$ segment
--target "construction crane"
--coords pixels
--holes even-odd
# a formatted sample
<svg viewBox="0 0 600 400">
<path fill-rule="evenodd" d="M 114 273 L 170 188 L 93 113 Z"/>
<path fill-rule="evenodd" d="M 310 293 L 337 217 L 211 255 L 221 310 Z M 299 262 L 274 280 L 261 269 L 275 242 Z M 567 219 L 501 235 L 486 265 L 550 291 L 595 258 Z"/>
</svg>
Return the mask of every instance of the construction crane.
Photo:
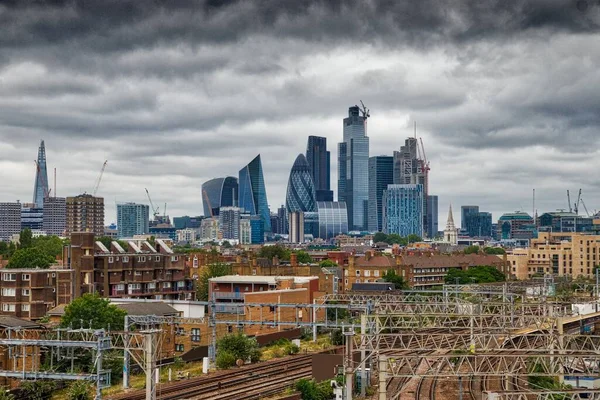
<svg viewBox="0 0 600 400">
<path fill-rule="evenodd" d="M 579 191 L 577 201 L 574 205 L 574 212 L 576 215 L 580 215 L 578 213 L 579 209 L 579 205 L 581 200 L 582 189 L 580 187 Z"/>
<path fill-rule="evenodd" d="M 100 174 L 95 184 L 92 195 L 95 197 L 100 185 L 102 177 L 106 167 L 108 161 L 106 159 L 101 169 Z"/>
<path fill-rule="evenodd" d="M 147 188 L 145 188 L 145 190 L 147 194 L 148 200 L 149 200 L 151 209 L 152 209 L 154 220 L 156 220 L 159 215 L 159 209 L 154 207 L 153 203 L 150 196 L 149 192 Z"/>
<path fill-rule="evenodd" d="M 573 212 L 571 202 L 570 195 L 570 191 L 567 189 L 568 208 L 569 212 L 571 213 Z"/>
<path fill-rule="evenodd" d="M 366 108 L 366 107 L 362 101 L 361 99 L 360 101 L 362 108 L 357 105 L 355 106 L 358 107 L 360 112 L 361 112 L 364 119 L 365 135 L 367 134 L 367 120 L 370 116 L 370 110 Z"/>
<path fill-rule="evenodd" d="M 41 169 L 37 161 L 38 160 L 34 160 L 35 166 L 36 164 L 37 176 L 41 177 L 43 181 L 42 184 L 44 188 L 44 199 L 46 199 L 50 197 L 50 195 L 51 189 L 48 189 L 48 184 L 47 180 L 45 180 L 46 177 L 41 174 Z"/>
<path fill-rule="evenodd" d="M 590 214 L 584 202 L 583 198 L 581 198 L 580 201 L 583 206 L 586 213 L 587 217 L 590 217 Z"/>
</svg>

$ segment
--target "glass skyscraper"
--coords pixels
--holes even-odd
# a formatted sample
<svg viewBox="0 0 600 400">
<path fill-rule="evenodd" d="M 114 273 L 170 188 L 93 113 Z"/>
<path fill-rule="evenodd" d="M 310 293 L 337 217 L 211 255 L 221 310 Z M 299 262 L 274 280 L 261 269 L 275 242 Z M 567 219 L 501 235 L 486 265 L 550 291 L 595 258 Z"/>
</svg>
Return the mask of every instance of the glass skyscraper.
<svg viewBox="0 0 600 400">
<path fill-rule="evenodd" d="M 393 183 L 394 173 L 393 175 L 394 158 L 391 156 L 377 156 L 369 158 L 369 190 L 368 213 L 368 230 L 372 232 L 381 232 L 383 228 L 382 221 L 382 204 L 383 192 L 388 186 Z"/>
<path fill-rule="evenodd" d="M 299 154 L 296 159 L 291 170 L 288 182 L 286 197 L 286 208 L 288 213 L 300 211 L 301 212 L 316 212 L 316 196 L 310 168 L 308 162 L 303 154 Z"/>
<path fill-rule="evenodd" d="M 438 195 L 428 195 L 427 198 L 427 211 L 428 215 L 427 220 L 427 236 L 430 238 L 435 238 L 439 230 L 438 219 Z"/>
<path fill-rule="evenodd" d="M 205 182 L 202 186 L 202 197 L 204 213 L 204 217 L 218 216 L 220 207 L 227 207 L 236 206 L 236 202 L 238 197 L 238 179 L 230 176 L 223 178 L 215 178 Z"/>
<path fill-rule="evenodd" d="M 306 158 L 311 171 L 316 193 L 316 201 L 333 201 L 333 192 L 330 188 L 330 153 L 327 149 L 327 137 L 309 136 L 307 145 Z"/>
<path fill-rule="evenodd" d="M 479 212 L 479 206 L 461 206 L 461 230 L 465 231 L 469 237 L 492 237 L 492 215 L 488 212 Z"/>
<path fill-rule="evenodd" d="M 128 203 L 117 204 L 117 220 L 118 238 L 131 238 L 135 235 L 143 235 L 149 233 L 149 206 L 144 204 Z"/>
<path fill-rule="evenodd" d="M 419 184 L 392 184 L 384 191 L 383 200 L 384 206 L 383 221 L 384 233 L 389 234 L 394 233 L 404 237 L 414 234 L 423 237 L 423 185 Z"/>
<path fill-rule="evenodd" d="M 369 139 L 366 135 L 365 128 L 366 118 L 360 115 L 360 110 L 358 106 L 349 107 L 349 116 L 343 120 L 343 142 L 339 143 L 338 148 L 338 201 L 346 203 L 348 210 L 348 219 L 349 227 L 353 230 L 366 230 L 367 226 L 369 187 L 368 163 L 369 157 Z"/>
<path fill-rule="evenodd" d="M 247 213 L 260 216 L 264 223 L 264 231 L 269 234 L 271 230 L 270 213 L 267 198 L 260 153 L 247 165 L 239 171 L 239 198 L 238 205 Z"/>
<path fill-rule="evenodd" d="M 328 240 L 340 234 L 344 234 L 348 232 L 348 211 L 345 202 L 318 202 L 319 232 L 319 236 L 321 239 Z"/>
<path fill-rule="evenodd" d="M 44 199 L 48 196 L 49 191 L 47 170 L 46 161 L 45 145 L 43 139 L 39 145 L 37 161 L 36 177 L 34 186 L 33 203 L 35 204 L 35 208 L 43 208 Z"/>
</svg>

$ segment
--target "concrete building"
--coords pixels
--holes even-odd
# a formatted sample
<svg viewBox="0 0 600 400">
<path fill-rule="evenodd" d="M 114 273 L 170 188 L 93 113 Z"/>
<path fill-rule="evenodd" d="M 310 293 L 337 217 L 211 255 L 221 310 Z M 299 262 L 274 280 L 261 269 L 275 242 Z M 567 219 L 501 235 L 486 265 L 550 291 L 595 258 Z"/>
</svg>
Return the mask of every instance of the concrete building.
<svg viewBox="0 0 600 400">
<path fill-rule="evenodd" d="M 423 237 L 423 186 L 420 184 L 391 184 L 383 193 L 383 231 L 387 234 L 395 233 L 403 237 L 413 234 Z"/>
<path fill-rule="evenodd" d="M 200 240 L 204 242 L 217 241 L 220 239 L 220 234 L 219 217 L 209 218 L 203 219 L 201 223 L 200 234 Z"/>
<path fill-rule="evenodd" d="M 125 238 L 132 237 L 135 235 L 143 235 L 149 233 L 149 206 L 145 204 L 138 204 L 130 202 L 126 203 L 117 203 L 117 220 L 118 238 Z"/>
<path fill-rule="evenodd" d="M 593 217 L 586 217 L 570 212 L 556 211 L 558 212 L 550 212 L 542 214 L 537 220 L 538 225 L 537 227 L 539 232 L 593 232 L 594 228 Z"/>
<path fill-rule="evenodd" d="M 366 122 L 367 116 L 360 114 L 359 106 L 353 106 L 348 109 L 348 117 L 343 120 L 343 141 L 338 144 L 338 201 L 346 203 L 348 211 L 348 219 L 349 229 L 361 231 L 367 229 L 368 221 L 369 177 L 368 173 L 369 151 L 369 138 L 366 134 Z"/>
<path fill-rule="evenodd" d="M 538 238 L 530 239 L 530 246 L 525 249 L 515 249 L 506 256 L 517 279 L 528 279 L 534 276 L 541 276 L 545 274 L 552 274 L 556 276 L 569 276 L 575 279 L 581 277 L 594 279 L 595 275 L 595 267 L 600 264 L 600 235 L 592 235 L 580 233 L 540 232 Z"/>
<path fill-rule="evenodd" d="M 446 227 L 444 231 L 444 242 L 448 243 L 452 245 L 456 245 L 458 240 L 458 230 L 455 226 L 453 216 L 452 207 L 450 204 Z"/>
<path fill-rule="evenodd" d="M 383 216 L 383 193 L 389 185 L 394 183 L 394 160 L 392 156 L 377 156 L 369 158 L 369 190 L 368 213 L 368 230 L 371 232 L 381 232 L 383 229 L 382 214 Z"/>
<path fill-rule="evenodd" d="M 20 233 L 21 229 L 21 203 L 17 202 L 16 203 L 0 202 L 0 241 L 4 241 L 6 242 L 10 241 L 11 237 Z"/>
<path fill-rule="evenodd" d="M 289 213 L 288 226 L 289 224 L 289 243 L 304 243 L 304 212 L 295 212 Z"/>
<path fill-rule="evenodd" d="M 239 240 L 240 219 L 242 211 L 242 209 L 237 207 L 221 207 L 219 215 L 219 219 L 220 237 L 223 239 L 230 239 Z"/>
<path fill-rule="evenodd" d="M 49 235 L 62 236 L 66 236 L 66 199 L 61 197 L 50 197 L 45 199 L 43 206 L 43 225 L 42 229 Z"/>
<path fill-rule="evenodd" d="M 36 208 L 34 203 L 23 203 L 21 210 L 21 230 L 25 229 L 29 229 L 33 231 L 43 231 L 43 208 Z"/>
<path fill-rule="evenodd" d="M 177 242 L 180 243 L 191 243 L 195 241 L 196 239 L 196 230 L 194 229 L 187 228 L 185 229 L 181 229 L 176 231 L 177 235 Z"/>
<path fill-rule="evenodd" d="M 101 197 L 95 197 L 89 194 L 84 194 L 72 197 L 67 197 L 66 202 L 66 235 L 76 232 L 91 232 L 99 236 L 103 235 L 104 231 L 104 199 Z"/>
</svg>

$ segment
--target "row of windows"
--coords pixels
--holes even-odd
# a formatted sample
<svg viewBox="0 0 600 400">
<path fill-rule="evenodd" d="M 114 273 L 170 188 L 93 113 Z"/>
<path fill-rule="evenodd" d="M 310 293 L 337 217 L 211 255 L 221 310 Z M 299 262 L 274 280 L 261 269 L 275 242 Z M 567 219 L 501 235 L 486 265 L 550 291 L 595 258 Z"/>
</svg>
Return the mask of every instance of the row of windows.
<svg viewBox="0 0 600 400">
<path fill-rule="evenodd" d="M 16 305 L 14 304 L 3 303 L 2 306 L 2 311 L 5 312 L 15 312 L 16 310 Z M 30 311 L 30 305 L 28 304 L 22 304 L 20 305 L 21 311 L 28 312 Z"/>
<path fill-rule="evenodd" d="M 16 273 L 3 273 L 2 278 L 3 281 L 16 281 L 17 275 Z M 24 273 L 26 274 L 21 274 L 21 280 L 25 281 L 29 281 L 30 279 L 30 274 L 28 274 Z M 55 277 L 55 273 L 54 274 L 53 272 L 52 277 Z"/>
<path fill-rule="evenodd" d="M 364 270 L 364 276 L 367 277 L 371 276 L 371 271 L 369 270 Z M 380 276 L 380 271 L 378 270 L 374 270 L 373 272 L 373 276 L 378 277 Z M 356 270 L 356 277 L 361 276 L 361 272 L 360 270 Z"/>
<path fill-rule="evenodd" d="M 116 259 L 117 263 L 119 261 L 119 257 L 108 257 L 108 261 L 109 263 L 113 263 Z M 146 260 L 146 256 L 140 256 L 141 257 L 137 257 L 137 261 L 140 262 L 145 262 Z M 171 256 L 171 261 L 173 262 L 177 262 L 178 260 L 178 256 Z M 127 262 L 129 261 L 129 257 L 127 256 L 123 256 L 122 260 L 123 262 Z M 161 257 L 159 256 L 155 256 L 155 260 L 156 262 L 160 262 L 161 261 Z M 148 257 L 148 261 L 151 261 L 152 257 L 153 256 L 147 256 Z"/>
<path fill-rule="evenodd" d="M 14 288 L 2 288 L 2 296 L 12 297 L 16 296 L 16 289 Z M 22 295 L 25 296 L 29 296 L 30 294 L 30 289 L 22 289 Z"/>
</svg>

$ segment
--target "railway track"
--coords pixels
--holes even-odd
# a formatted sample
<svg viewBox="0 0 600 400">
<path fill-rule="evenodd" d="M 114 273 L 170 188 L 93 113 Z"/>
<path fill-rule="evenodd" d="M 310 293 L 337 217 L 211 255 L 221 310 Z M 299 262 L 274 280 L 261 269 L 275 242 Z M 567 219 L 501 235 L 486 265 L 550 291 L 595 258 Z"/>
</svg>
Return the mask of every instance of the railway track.
<svg viewBox="0 0 600 400">
<path fill-rule="evenodd" d="M 208 399 L 243 399 L 247 400 L 256 399 L 262 396 L 275 394 L 291 386 L 294 381 L 306 377 L 310 377 L 312 372 L 312 355 L 303 355 L 290 357 L 280 360 L 242 367 L 236 370 L 222 371 L 207 377 L 201 377 L 157 386 L 157 400 Z M 107 398 L 111 400 L 145 400 L 145 394 L 144 389 L 128 392 Z"/>
</svg>

